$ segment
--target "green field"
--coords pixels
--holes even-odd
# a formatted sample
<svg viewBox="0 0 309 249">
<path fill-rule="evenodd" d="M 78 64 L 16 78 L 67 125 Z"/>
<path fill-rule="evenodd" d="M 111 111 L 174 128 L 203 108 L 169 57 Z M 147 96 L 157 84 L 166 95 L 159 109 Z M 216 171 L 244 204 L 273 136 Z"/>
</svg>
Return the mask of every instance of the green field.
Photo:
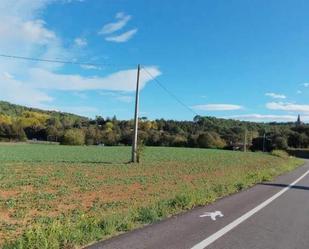
<svg viewBox="0 0 309 249">
<path fill-rule="evenodd" d="M 217 150 L 178 148 L 146 148 L 141 164 L 128 164 L 130 157 L 130 147 L 77 147 L 50 145 L 0 144 L 0 243 L 3 248 L 74 248 L 151 223 L 195 206 L 208 204 L 216 199 L 241 190 L 261 181 L 268 180 L 277 175 L 293 169 L 302 163 L 300 160 L 286 157 L 281 157 L 259 153 L 247 153 Z"/>
</svg>

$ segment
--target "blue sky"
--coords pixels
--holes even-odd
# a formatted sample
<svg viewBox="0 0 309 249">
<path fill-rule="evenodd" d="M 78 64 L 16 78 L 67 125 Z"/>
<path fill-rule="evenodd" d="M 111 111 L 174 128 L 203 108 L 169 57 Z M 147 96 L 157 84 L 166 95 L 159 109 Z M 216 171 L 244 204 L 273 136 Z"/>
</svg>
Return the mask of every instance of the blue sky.
<svg viewBox="0 0 309 249">
<path fill-rule="evenodd" d="M 0 57 L 0 99 L 24 105 L 70 112 L 92 117 L 96 115 L 109 116 L 115 115 L 121 119 L 130 119 L 133 115 L 133 103 L 136 72 L 136 64 L 140 63 L 158 80 L 198 114 L 255 121 L 293 121 L 299 113 L 305 121 L 309 121 L 309 69 L 309 21 L 308 16 L 309 2 L 304 0 L 220 0 L 170 1 L 116 0 L 17 0 L 0 2 L 0 53 L 45 59 L 57 59 L 98 64 L 103 66 L 85 66 L 15 60 Z M 159 87 L 146 73 L 142 71 L 141 114 L 151 119 L 160 118 L 184 120 L 192 120 L 194 114 L 182 106 Z"/>
</svg>

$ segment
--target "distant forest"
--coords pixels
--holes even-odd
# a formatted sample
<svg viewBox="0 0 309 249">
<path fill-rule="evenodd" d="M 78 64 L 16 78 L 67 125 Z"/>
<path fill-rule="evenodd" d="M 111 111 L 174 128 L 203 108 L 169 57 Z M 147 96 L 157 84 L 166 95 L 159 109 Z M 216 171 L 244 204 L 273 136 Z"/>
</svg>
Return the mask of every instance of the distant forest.
<svg viewBox="0 0 309 249">
<path fill-rule="evenodd" d="M 210 117 L 197 116 L 191 121 L 180 121 L 157 119 L 159 120 L 149 120 L 145 117 L 140 119 L 139 128 L 139 142 L 149 146 L 199 147 L 204 148 L 237 149 L 243 149 L 246 144 L 247 149 L 256 150 L 265 150 L 270 151 L 274 149 L 301 148 L 309 148 L 309 125 L 298 123 L 264 123 L 248 122 Z M 7 102 L 0 101 L 0 141 L 24 141 L 31 140 L 57 142 L 66 145 L 106 145 L 110 146 L 123 145 L 131 145 L 133 122 L 132 120 L 119 120 L 115 117 L 109 118 L 98 117 L 92 119 L 72 114 L 53 111 L 48 111 L 11 104 Z"/>
</svg>

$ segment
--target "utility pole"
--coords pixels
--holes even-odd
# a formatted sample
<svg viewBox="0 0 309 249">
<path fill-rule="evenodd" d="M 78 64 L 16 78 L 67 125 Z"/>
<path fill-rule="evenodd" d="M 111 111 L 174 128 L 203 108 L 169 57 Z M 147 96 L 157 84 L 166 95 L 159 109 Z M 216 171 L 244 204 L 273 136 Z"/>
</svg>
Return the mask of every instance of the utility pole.
<svg viewBox="0 0 309 249">
<path fill-rule="evenodd" d="M 243 151 L 246 152 L 247 148 L 247 129 L 245 129 L 244 140 L 244 147 Z"/>
<path fill-rule="evenodd" d="M 266 134 L 264 131 L 263 140 L 263 152 L 265 152 L 265 144 L 266 140 L 265 142 L 266 138 Z"/>
<path fill-rule="evenodd" d="M 136 90 L 135 105 L 134 124 L 134 131 L 132 145 L 132 157 L 131 162 L 135 163 L 136 161 L 137 163 L 137 151 L 138 129 L 138 125 L 139 101 L 139 89 L 140 71 L 140 64 L 138 64 L 137 71 L 137 77 Z"/>
</svg>

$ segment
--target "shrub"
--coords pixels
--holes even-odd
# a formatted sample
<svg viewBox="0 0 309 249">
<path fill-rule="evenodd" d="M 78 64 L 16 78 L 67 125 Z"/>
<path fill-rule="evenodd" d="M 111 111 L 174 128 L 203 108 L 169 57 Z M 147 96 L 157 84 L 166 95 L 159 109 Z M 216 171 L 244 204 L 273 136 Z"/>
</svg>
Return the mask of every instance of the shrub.
<svg viewBox="0 0 309 249">
<path fill-rule="evenodd" d="M 281 150 L 273 150 L 271 153 L 271 155 L 283 158 L 289 158 L 289 154 L 285 151 Z"/>
<path fill-rule="evenodd" d="M 179 209 L 187 209 L 192 207 L 192 197 L 187 194 L 178 194 L 180 195 L 176 195 L 175 198 L 170 201 L 170 205 L 172 208 Z"/>
<path fill-rule="evenodd" d="M 238 191 L 242 191 L 240 190 L 244 189 L 245 186 L 243 182 L 238 182 L 234 184 L 234 186 L 237 190 Z"/>
<path fill-rule="evenodd" d="M 183 147 L 187 145 L 187 141 L 188 142 L 186 137 L 181 135 L 175 135 L 174 139 L 173 140 L 172 145 L 176 147 Z"/>
<path fill-rule="evenodd" d="M 64 134 L 62 144 L 67 145 L 84 145 L 85 143 L 85 135 L 83 131 L 78 129 L 69 129 L 71 130 L 67 130 Z"/>
<path fill-rule="evenodd" d="M 153 223 L 155 221 L 159 220 L 158 214 L 157 213 L 155 209 L 151 207 L 143 207 L 138 210 L 138 214 L 137 221 L 148 224 L 149 223 Z"/>
<path fill-rule="evenodd" d="M 138 139 L 137 154 L 137 162 L 140 163 L 142 157 L 144 156 L 145 148 L 144 140 L 140 139 Z"/>
<path fill-rule="evenodd" d="M 273 143 L 272 148 L 275 149 L 283 150 L 288 148 L 288 143 L 286 138 L 281 136 L 276 136 L 273 138 L 272 145 Z"/>
<path fill-rule="evenodd" d="M 207 132 L 199 135 L 197 139 L 198 146 L 202 148 L 224 148 L 226 145 L 225 141 L 216 133 L 214 132 Z"/>
</svg>

